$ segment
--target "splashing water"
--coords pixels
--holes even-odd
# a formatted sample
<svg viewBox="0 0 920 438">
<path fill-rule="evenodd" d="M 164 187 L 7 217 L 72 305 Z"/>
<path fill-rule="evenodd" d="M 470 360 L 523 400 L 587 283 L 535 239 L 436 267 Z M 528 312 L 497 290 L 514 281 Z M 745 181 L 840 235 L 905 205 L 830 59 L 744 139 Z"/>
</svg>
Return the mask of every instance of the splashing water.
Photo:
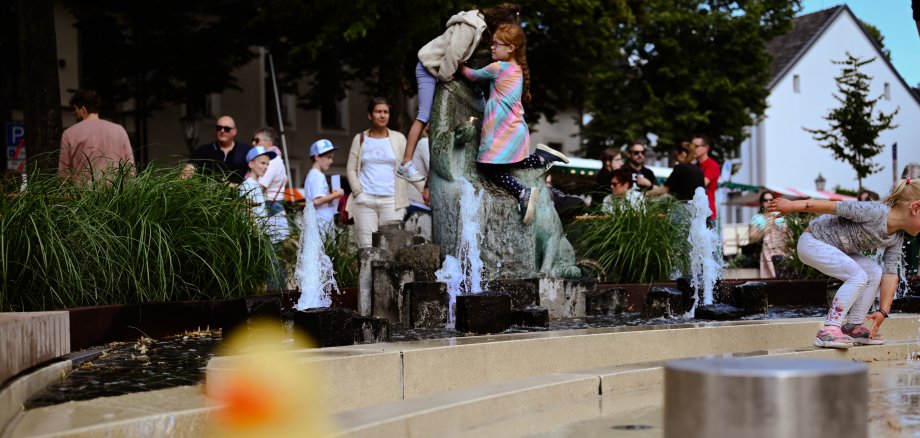
<svg viewBox="0 0 920 438">
<path fill-rule="evenodd" d="M 482 193 L 476 193 L 471 183 L 464 178 L 460 177 L 461 194 L 460 199 L 460 236 L 455 255 L 447 255 L 441 269 L 435 272 L 437 280 L 446 283 L 449 295 L 448 322 L 447 328 L 453 328 L 455 323 L 455 312 L 456 296 L 463 294 L 474 294 L 482 292 L 482 274 L 483 266 L 478 245 L 478 238 L 480 226 L 477 220 L 478 210 L 482 200 Z"/>
<path fill-rule="evenodd" d="M 902 252 L 900 260 L 897 268 L 899 273 L 899 280 L 898 287 L 894 298 L 897 299 L 903 298 L 909 294 L 910 290 L 910 286 L 907 277 L 907 266 L 905 260 L 906 255 Z"/>
<path fill-rule="evenodd" d="M 313 204 L 307 201 L 302 221 L 300 245 L 295 275 L 300 289 L 301 295 L 296 306 L 297 310 L 321 307 L 329 307 L 331 303 L 330 291 L 339 292 L 334 276 L 332 261 L 324 252 L 322 235 L 316 217 L 316 213 Z"/>
<path fill-rule="evenodd" d="M 717 233 L 706 226 L 706 219 L 711 216 L 708 199 L 704 188 L 698 187 L 695 192 L 693 199 L 690 204 L 691 216 L 690 234 L 688 238 L 691 248 L 690 260 L 691 264 L 691 286 L 694 290 L 703 292 L 703 296 L 696 299 L 688 314 L 692 317 L 698 301 L 702 300 L 703 305 L 713 305 L 713 291 L 716 280 L 722 276 L 722 264 L 719 253 L 720 242 Z"/>
</svg>

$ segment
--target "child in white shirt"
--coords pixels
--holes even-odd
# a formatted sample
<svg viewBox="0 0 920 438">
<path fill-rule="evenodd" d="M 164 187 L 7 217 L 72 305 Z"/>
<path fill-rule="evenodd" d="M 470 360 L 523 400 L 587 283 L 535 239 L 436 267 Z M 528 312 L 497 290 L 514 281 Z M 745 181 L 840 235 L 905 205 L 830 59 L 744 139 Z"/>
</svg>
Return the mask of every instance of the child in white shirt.
<svg viewBox="0 0 920 438">
<path fill-rule="evenodd" d="M 322 233 L 325 233 L 332 228 L 337 210 L 335 201 L 342 197 L 345 193 L 340 189 L 330 190 L 325 173 L 332 165 L 335 151 L 340 149 L 327 139 L 319 139 L 310 146 L 310 155 L 313 161 L 313 165 L 306 178 L 305 183 L 306 199 L 313 202 L 316 211 L 317 221 Z"/>
</svg>

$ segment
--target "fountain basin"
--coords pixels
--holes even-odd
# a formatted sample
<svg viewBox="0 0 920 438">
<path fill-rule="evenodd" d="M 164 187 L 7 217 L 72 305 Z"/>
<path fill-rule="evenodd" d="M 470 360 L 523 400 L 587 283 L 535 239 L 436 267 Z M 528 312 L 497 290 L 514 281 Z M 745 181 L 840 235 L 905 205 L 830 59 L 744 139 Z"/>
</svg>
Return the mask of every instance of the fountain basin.
<svg viewBox="0 0 920 438">
<path fill-rule="evenodd" d="M 583 422 L 609 421 L 612 415 L 631 415 L 637 421 L 660 409 L 662 368 L 664 361 L 677 358 L 732 355 L 737 356 L 790 355 L 870 361 L 892 361 L 906 358 L 917 332 L 917 315 L 898 315 L 885 324 L 885 335 L 891 340 L 889 345 L 853 348 L 847 351 L 817 349 L 809 345 L 821 318 L 629 327 L 511 334 L 290 351 L 291 358 L 321 369 L 323 390 L 330 395 L 325 405 L 336 418 L 344 436 L 431 436 L 450 434 L 477 436 L 516 436 L 555 430 Z M 111 398 L 110 410 L 119 420 L 96 422 L 94 435 L 116 428 L 127 431 L 131 423 L 155 424 L 149 415 L 169 415 L 185 419 L 197 418 L 185 425 L 199 431 L 206 427 L 207 409 L 218 409 L 203 403 L 210 398 L 199 398 L 202 404 L 156 413 L 142 406 L 144 394 L 159 398 L 165 391 L 152 392 Z M 14 431 L 16 436 L 68 434 L 54 422 L 41 422 L 42 417 L 65 415 L 81 416 L 84 409 L 99 409 L 86 401 L 26 411 Z M 217 357 L 208 364 L 206 385 L 186 389 L 217 397 L 226 383 L 222 381 L 233 369 L 235 357 Z M 639 431 L 653 435 L 623 435 L 628 436 L 661 436 L 660 412 L 652 429 Z M 603 427 L 609 435 L 612 426 L 641 426 L 649 424 L 624 421 Z M 133 412 L 134 420 L 124 419 L 121 412 Z M 502 426 L 520 427 L 516 433 Z M 572 414 L 560 419 L 559 412 Z"/>
</svg>

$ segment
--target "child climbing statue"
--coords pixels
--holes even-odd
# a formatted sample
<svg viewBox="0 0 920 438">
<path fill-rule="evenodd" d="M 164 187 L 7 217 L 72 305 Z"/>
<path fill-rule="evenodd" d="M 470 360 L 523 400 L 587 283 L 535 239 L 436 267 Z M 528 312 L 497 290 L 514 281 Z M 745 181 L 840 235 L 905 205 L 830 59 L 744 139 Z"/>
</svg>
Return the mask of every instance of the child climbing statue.
<svg viewBox="0 0 920 438">
<path fill-rule="evenodd" d="M 823 326 L 818 332 L 813 344 L 819 347 L 848 348 L 854 344 L 882 344 L 885 340 L 877 332 L 890 311 L 898 281 L 898 267 L 901 261 L 904 233 L 915 235 L 920 231 L 920 182 L 908 178 L 899 181 L 889 195 L 880 202 L 803 200 L 795 201 L 779 198 L 769 201 L 766 208 L 770 212 L 779 212 L 781 216 L 791 212 L 811 212 L 824 214 L 811 222 L 798 241 L 797 252 L 802 262 L 844 282 L 837 292 Z M 884 248 L 881 266 L 862 254 L 862 251 Z M 877 311 L 866 315 L 880 292 L 880 305 Z M 874 322 L 870 330 L 862 323 L 868 318 Z"/>
<path fill-rule="evenodd" d="M 565 155 L 542 144 L 537 146 L 535 153 L 528 156 L 530 140 L 528 127 L 524 118 L 523 104 L 530 101 L 529 76 L 525 53 L 525 37 L 522 28 L 515 24 L 503 24 L 497 28 L 492 37 L 491 54 L 494 62 L 481 69 L 474 70 L 463 65 L 461 72 L 469 80 L 490 80 L 490 93 L 484 109 L 481 138 L 477 161 L 481 172 L 490 180 L 517 198 L 523 223 L 530 224 L 534 217 L 537 187 L 524 187 L 511 175 L 510 170 L 516 168 L 531 168 L 551 166 L 555 161 L 570 162 Z"/>
<path fill-rule="evenodd" d="M 407 142 L 403 158 L 397 167 L 396 175 L 411 182 L 416 182 L 426 179 L 412 162 L 414 154 L 422 132 L 428 124 L 434 99 L 435 89 L 438 81 L 448 82 L 452 80 L 459 66 L 470 58 L 478 46 L 486 30 L 493 33 L 498 26 L 505 23 L 517 23 L 519 16 L 519 6 L 509 3 L 503 3 L 497 6 L 476 10 L 464 11 L 456 14 L 448 20 L 445 32 L 422 47 L 417 54 L 419 60 L 415 71 L 418 89 L 418 108 L 417 117 L 411 126 L 407 136 Z"/>
</svg>

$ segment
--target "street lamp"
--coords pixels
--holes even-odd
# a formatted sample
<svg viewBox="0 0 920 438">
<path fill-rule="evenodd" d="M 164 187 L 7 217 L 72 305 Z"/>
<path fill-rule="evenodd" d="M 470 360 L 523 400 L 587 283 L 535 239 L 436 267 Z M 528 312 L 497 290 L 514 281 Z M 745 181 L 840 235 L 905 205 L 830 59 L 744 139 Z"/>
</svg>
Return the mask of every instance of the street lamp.
<svg viewBox="0 0 920 438">
<path fill-rule="evenodd" d="M 191 114 L 187 114 L 179 119 L 182 124 L 184 136 L 189 151 L 192 151 L 197 144 L 199 136 L 201 120 L 198 116 Z"/>
<path fill-rule="evenodd" d="M 825 189 L 826 180 L 823 177 L 819 171 L 819 174 L 815 181 L 815 185 L 817 190 L 820 191 L 824 191 Z"/>
</svg>

